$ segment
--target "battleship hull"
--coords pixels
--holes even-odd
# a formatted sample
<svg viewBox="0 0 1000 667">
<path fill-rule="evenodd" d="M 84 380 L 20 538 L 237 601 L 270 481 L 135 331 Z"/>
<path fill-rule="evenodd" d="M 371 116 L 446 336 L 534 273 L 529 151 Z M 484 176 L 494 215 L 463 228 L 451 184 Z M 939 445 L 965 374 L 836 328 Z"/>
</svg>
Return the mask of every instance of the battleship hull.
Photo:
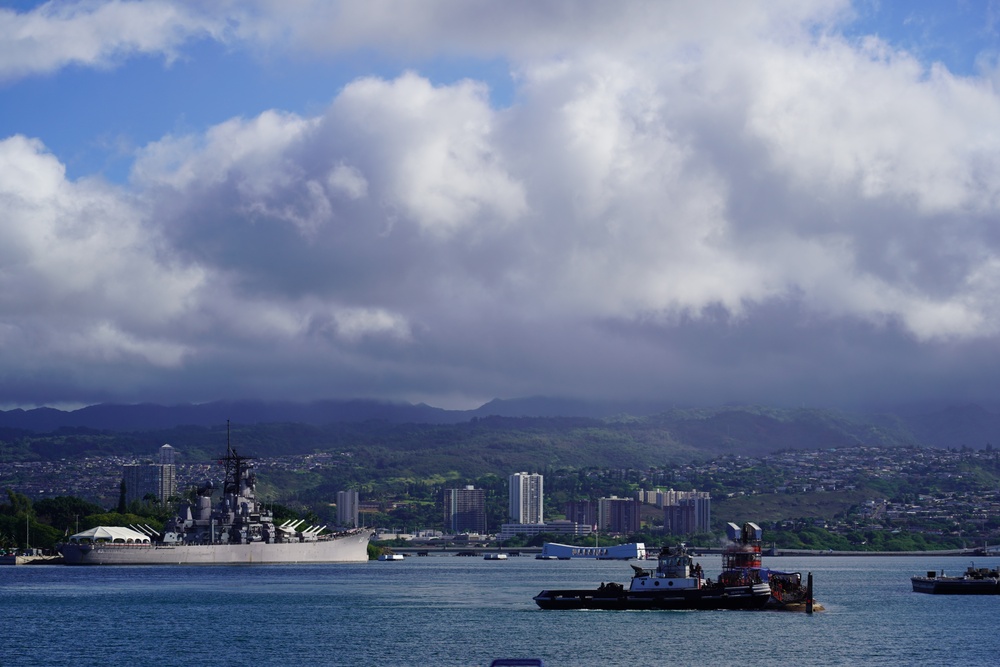
<svg viewBox="0 0 1000 667">
<path fill-rule="evenodd" d="M 364 562 L 368 560 L 367 547 L 372 531 L 362 530 L 326 539 L 304 542 L 274 543 L 254 542 L 246 544 L 173 545 L 163 544 L 63 544 L 60 549 L 66 564 L 73 565 L 241 565 L 262 564 Z"/>
</svg>

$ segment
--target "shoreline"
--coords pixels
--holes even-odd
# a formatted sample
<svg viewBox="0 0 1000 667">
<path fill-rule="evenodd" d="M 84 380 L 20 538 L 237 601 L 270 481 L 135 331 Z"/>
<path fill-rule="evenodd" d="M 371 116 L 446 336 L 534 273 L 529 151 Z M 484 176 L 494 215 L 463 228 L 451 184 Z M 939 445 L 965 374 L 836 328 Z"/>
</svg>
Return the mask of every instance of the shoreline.
<svg viewBox="0 0 1000 667">
<path fill-rule="evenodd" d="M 785 549 L 777 548 L 762 550 L 762 555 L 766 557 L 802 557 L 875 556 L 898 557 L 902 556 L 933 557 L 1000 557 L 1000 551 L 986 552 L 981 549 L 965 549 L 922 551 L 841 551 L 798 549 Z M 392 552 L 414 557 L 420 552 L 439 555 L 446 554 L 455 555 L 460 552 L 481 556 L 487 553 L 505 552 L 513 556 L 533 557 L 541 552 L 541 547 L 525 547 L 506 549 L 500 549 L 496 547 L 440 546 L 414 546 L 410 547 L 392 547 Z M 696 555 L 721 555 L 722 548 L 700 548 L 692 545 L 689 550 Z"/>
</svg>

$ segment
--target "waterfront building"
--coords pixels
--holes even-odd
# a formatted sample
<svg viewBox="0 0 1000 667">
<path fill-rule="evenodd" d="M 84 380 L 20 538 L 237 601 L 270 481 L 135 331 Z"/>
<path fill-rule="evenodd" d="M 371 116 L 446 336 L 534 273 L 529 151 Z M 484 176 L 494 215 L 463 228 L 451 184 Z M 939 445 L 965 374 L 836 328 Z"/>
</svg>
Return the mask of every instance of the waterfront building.
<svg viewBox="0 0 1000 667">
<path fill-rule="evenodd" d="M 337 523 L 338 527 L 355 528 L 359 526 L 359 511 L 360 507 L 358 490 L 349 490 L 347 491 L 338 491 L 336 504 L 337 510 Z"/>
<path fill-rule="evenodd" d="M 619 533 L 623 534 L 637 532 L 641 526 L 640 515 L 640 506 L 639 499 L 619 498 L 615 495 L 608 498 L 599 498 L 598 503 L 598 527 L 601 532 Z"/>
<path fill-rule="evenodd" d="M 443 508 L 445 532 L 453 534 L 466 533 L 486 533 L 485 499 L 484 490 L 475 488 L 470 485 L 460 489 L 448 489 L 444 490 Z"/>
<path fill-rule="evenodd" d="M 127 504 L 137 500 L 142 501 L 149 495 L 156 497 L 161 503 L 165 503 L 172 497 L 176 496 L 176 466 L 174 462 L 174 448 L 167 443 L 159 449 L 159 463 L 153 464 L 136 464 L 124 465 L 122 474 L 125 485 L 125 500 Z"/>
<path fill-rule="evenodd" d="M 509 517 L 512 523 L 525 524 L 544 524 L 543 513 L 543 476 L 539 474 L 530 474 L 526 472 L 513 473 L 509 478 Z"/>
</svg>

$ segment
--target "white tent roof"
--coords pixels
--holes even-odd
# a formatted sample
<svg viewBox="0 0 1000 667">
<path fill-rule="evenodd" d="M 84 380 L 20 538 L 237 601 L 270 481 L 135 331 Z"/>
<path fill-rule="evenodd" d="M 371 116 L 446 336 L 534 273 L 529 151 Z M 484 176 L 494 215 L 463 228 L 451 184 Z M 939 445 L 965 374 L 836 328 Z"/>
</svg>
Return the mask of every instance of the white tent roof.
<svg viewBox="0 0 1000 667">
<path fill-rule="evenodd" d="M 70 537 L 70 542 L 82 542 L 80 541 L 92 542 L 100 540 L 115 542 L 136 543 L 134 542 L 147 543 L 150 541 L 149 536 L 129 528 L 117 526 L 99 526 L 76 534 Z"/>
</svg>

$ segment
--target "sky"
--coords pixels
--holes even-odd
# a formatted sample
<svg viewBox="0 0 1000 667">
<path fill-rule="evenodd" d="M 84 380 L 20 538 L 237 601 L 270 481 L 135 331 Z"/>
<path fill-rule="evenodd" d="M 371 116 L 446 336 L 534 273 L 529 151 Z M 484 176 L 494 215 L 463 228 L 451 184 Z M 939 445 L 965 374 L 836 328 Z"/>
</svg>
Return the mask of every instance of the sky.
<svg viewBox="0 0 1000 667">
<path fill-rule="evenodd" d="M 369 398 L 460 408 L 525 396 L 851 408 L 922 401 L 995 403 L 1000 383 L 1000 4 L 995 0 L 488 1 L 184 0 L 0 2 L 0 406 L 21 407 L 153 402 L 171 404 L 243 399 L 290 400 Z"/>
</svg>

